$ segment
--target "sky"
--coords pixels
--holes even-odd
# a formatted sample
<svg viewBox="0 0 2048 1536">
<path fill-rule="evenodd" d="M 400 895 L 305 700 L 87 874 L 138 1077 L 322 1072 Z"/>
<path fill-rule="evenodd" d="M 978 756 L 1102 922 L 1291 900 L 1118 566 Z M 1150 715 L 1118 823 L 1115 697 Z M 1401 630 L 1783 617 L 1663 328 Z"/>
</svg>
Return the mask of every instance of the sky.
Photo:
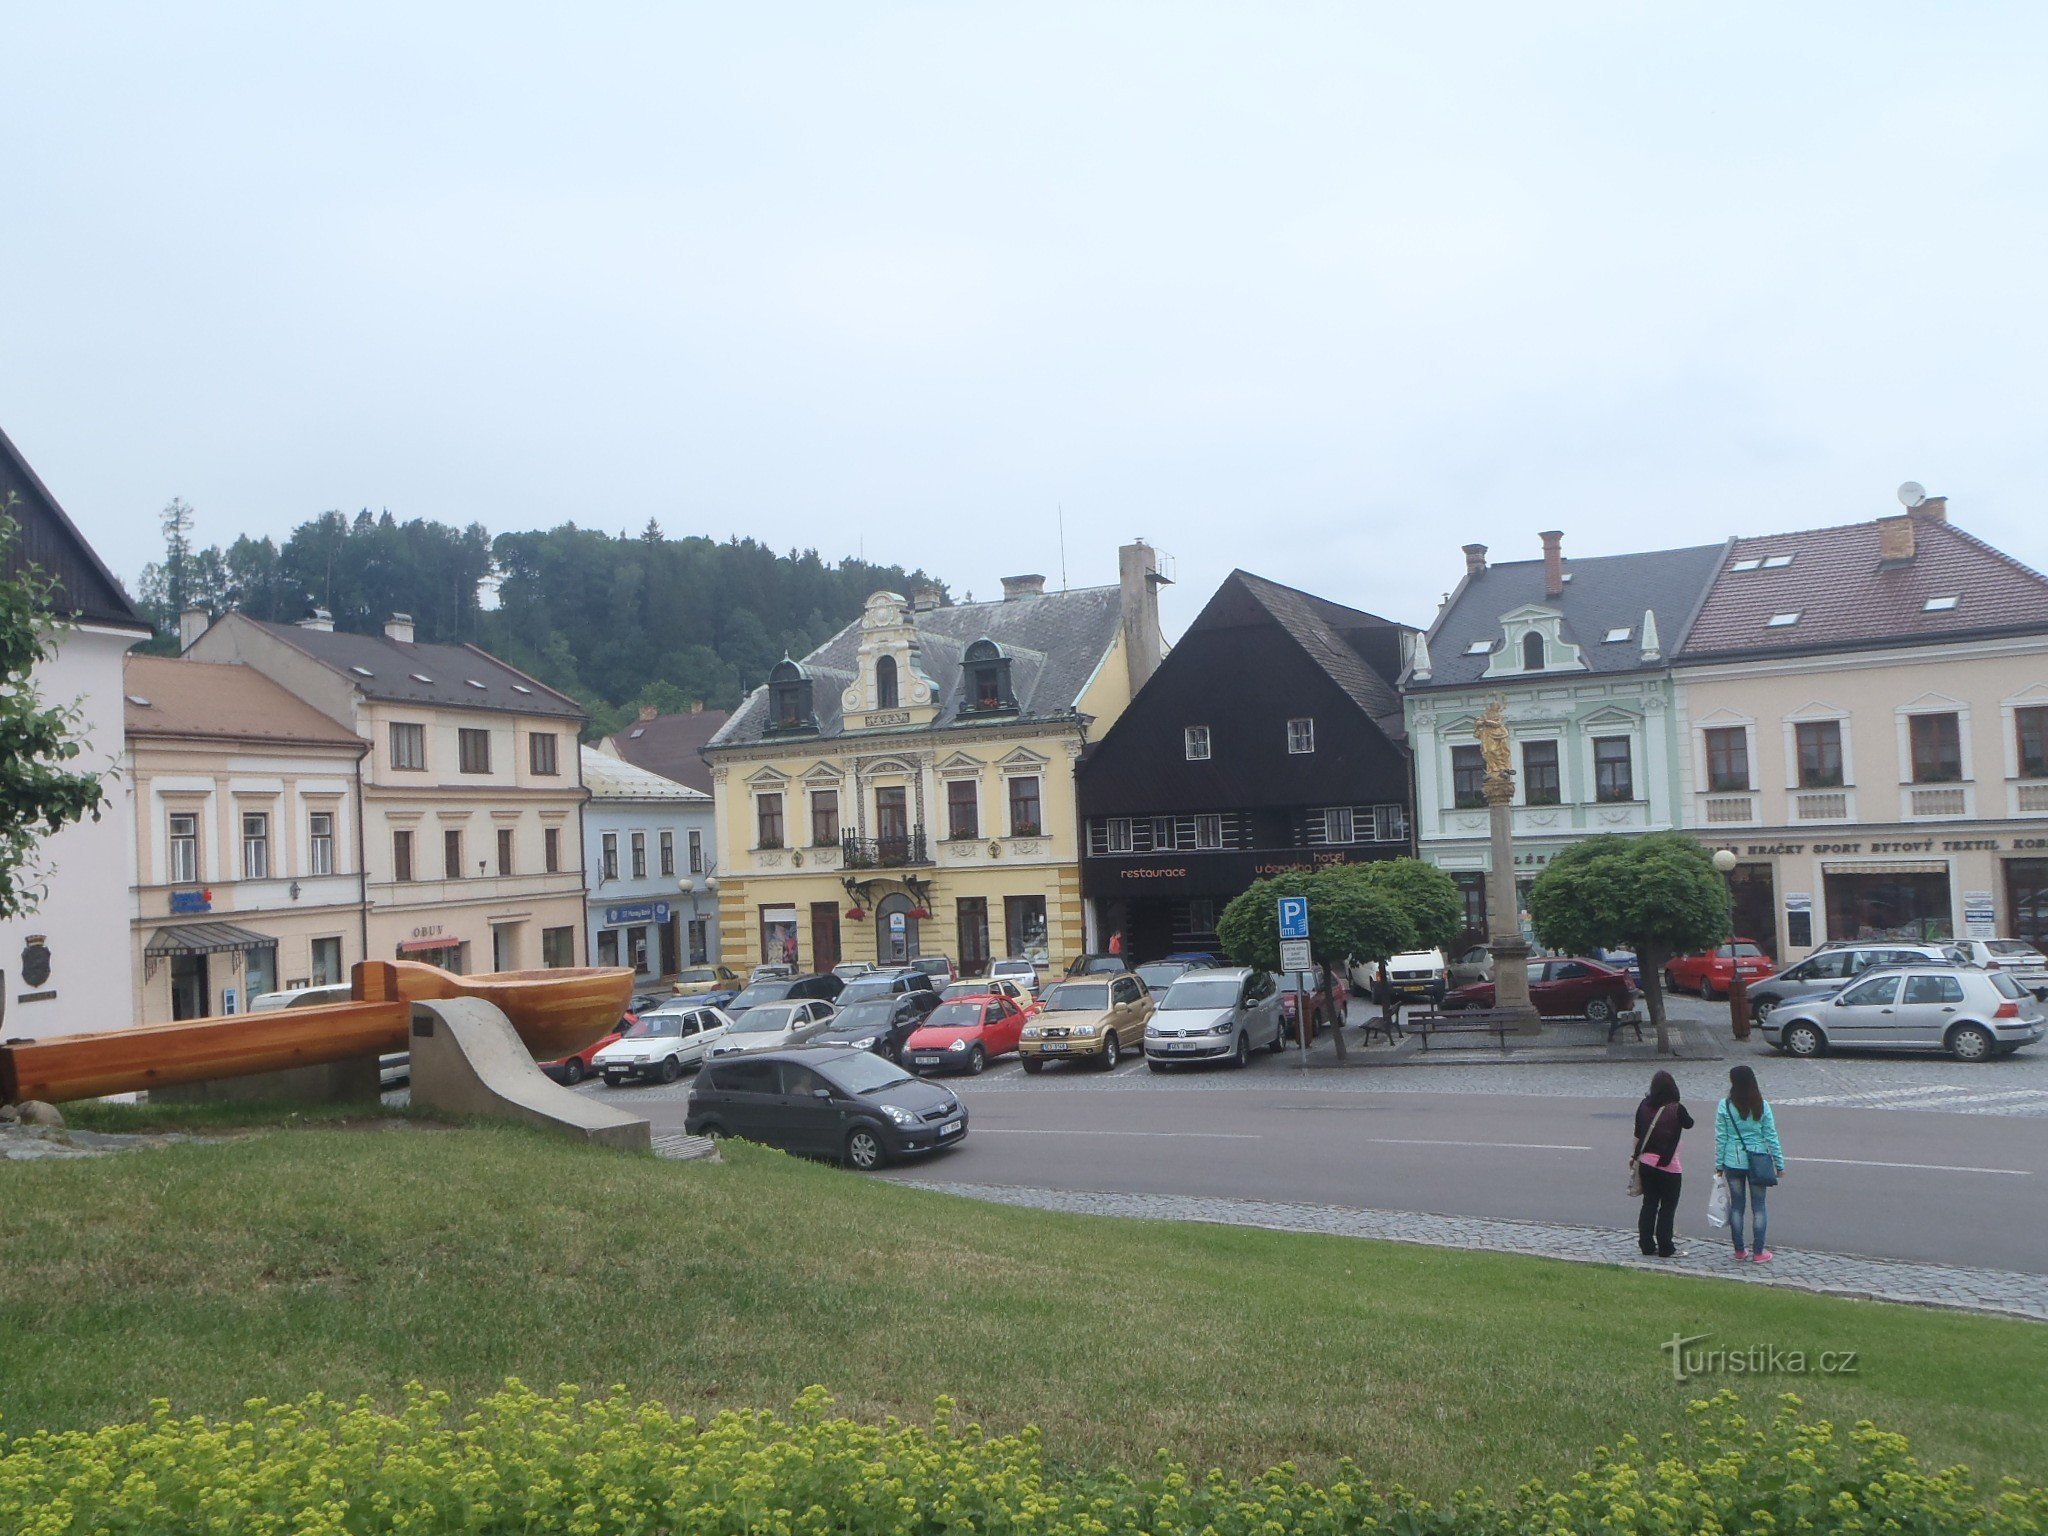
<svg viewBox="0 0 2048 1536">
<path fill-rule="evenodd" d="M 1502 559 L 1537 557 L 1539 529 L 1562 528 L 1570 557 L 1883 516 L 1907 478 L 1948 497 L 1955 523 L 2047 567 L 2048 10 L 2022 5 L 1091 3 L 52 5 L 0 1 L 0 422 L 112 566 L 131 581 L 158 547 L 156 511 L 174 495 L 195 505 L 203 542 L 288 530 L 328 507 L 468 523 L 727 535 L 923 568 L 982 598 L 1018 571 L 1083 585 L 1115 580 L 1115 546 L 1142 535 L 1169 559 L 1168 631 L 1178 631 L 1233 566 L 1408 622 L 1426 623 L 1476 540 Z"/>
</svg>

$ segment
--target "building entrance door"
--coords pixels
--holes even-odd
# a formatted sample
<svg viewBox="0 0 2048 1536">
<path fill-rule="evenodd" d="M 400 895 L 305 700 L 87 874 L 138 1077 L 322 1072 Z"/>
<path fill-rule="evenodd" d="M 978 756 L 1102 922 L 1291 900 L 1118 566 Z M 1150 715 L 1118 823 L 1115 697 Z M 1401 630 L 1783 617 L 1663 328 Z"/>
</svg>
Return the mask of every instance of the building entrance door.
<svg viewBox="0 0 2048 1536">
<path fill-rule="evenodd" d="M 961 897 L 956 903 L 959 953 L 957 957 L 961 976 L 980 976 L 986 972 L 990 961 L 987 899 L 979 897 Z"/>
<path fill-rule="evenodd" d="M 1736 936 L 1753 940 L 1774 958 L 1780 958 L 1777 938 L 1777 909 L 1773 866 L 1763 863 L 1744 863 L 1737 866 L 1728 876 L 1732 905 L 1733 931 Z"/>
<path fill-rule="evenodd" d="M 836 901 L 812 902 L 810 908 L 814 972 L 828 972 L 842 961 L 839 906 Z"/>
<path fill-rule="evenodd" d="M 878 957 L 884 965 L 903 965 L 920 954 L 918 938 L 918 920 L 910 915 L 914 909 L 909 898 L 901 894 L 893 894 L 882 899 L 874 913 Z"/>
<path fill-rule="evenodd" d="M 209 1013 L 210 991 L 207 955 L 175 955 L 170 958 L 171 1016 L 175 1020 L 203 1017 Z"/>
</svg>

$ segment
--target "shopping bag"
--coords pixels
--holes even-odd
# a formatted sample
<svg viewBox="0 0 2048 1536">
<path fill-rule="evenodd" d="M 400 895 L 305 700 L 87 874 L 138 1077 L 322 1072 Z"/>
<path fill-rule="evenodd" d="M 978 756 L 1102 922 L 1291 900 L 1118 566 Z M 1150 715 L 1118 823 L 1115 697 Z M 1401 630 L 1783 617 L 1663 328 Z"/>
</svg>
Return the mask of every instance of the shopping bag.
<svg viewBox="0 0 2048 1536">
<path fill-rule="evenodd" d="M 1718 1172 L 1711 1182 L 1708 1210 L 1708 1221 L 1715 1227 L 1726 1227 L 1728 1218 L 1729 1190 L 1725 1177 Z"/>
</svg>

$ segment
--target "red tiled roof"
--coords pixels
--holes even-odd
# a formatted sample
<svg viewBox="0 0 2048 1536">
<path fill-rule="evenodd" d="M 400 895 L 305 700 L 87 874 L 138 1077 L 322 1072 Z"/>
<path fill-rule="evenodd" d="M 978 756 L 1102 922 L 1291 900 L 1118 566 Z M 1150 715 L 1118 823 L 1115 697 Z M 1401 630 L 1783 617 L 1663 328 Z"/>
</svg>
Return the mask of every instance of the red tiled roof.
<svg viewBox="0 0 2048 1536">
<path fill-rule="evenodd" d="M 1945 521 L 1917 517 L 1912 520 L 1916 552 L 1911 560 L 1886 565 L 1880 558 L 1880 526 L 1876 521 L 1769 536 L 1739 538 L 1733 543 L 1681 650 L 1684 657 L 1849 648 L 2005 631 L 2048 630 L 2048 578 Z M 1739 570 L 1738 566 L 1790 555 L 1790 564 Z M 1956 598 L 1955 606 L 1928 612 L 1929 599 Z M 1771 619 L 1796 613 L 1796 623 L 1773 626 Z"/>
</svg>

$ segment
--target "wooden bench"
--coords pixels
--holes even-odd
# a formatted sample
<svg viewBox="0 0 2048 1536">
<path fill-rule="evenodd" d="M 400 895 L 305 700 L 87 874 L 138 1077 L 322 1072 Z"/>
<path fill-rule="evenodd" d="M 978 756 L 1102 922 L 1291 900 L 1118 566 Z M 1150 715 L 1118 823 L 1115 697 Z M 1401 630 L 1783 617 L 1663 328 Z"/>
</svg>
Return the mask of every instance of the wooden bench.
<svg viewBox="0 0 2048 1536">
<path fill-rule="evenodd" d="M 1524 1016 L 1511 1011 L 1495 1009 L 1468 1009 L 1449 1012 L 1426 1011 L 1409 1015 L 1403 1023 L 1404 1030 L 1421 1036 L 1423 1051 L 1428 1051 L 1431 1036 L 1440 1033 L 1494 1033 L 1498 1038 L 1501 1050 L 1507 1049 L 1507 1035 L 1519 1032 Z"/>
</svg>

